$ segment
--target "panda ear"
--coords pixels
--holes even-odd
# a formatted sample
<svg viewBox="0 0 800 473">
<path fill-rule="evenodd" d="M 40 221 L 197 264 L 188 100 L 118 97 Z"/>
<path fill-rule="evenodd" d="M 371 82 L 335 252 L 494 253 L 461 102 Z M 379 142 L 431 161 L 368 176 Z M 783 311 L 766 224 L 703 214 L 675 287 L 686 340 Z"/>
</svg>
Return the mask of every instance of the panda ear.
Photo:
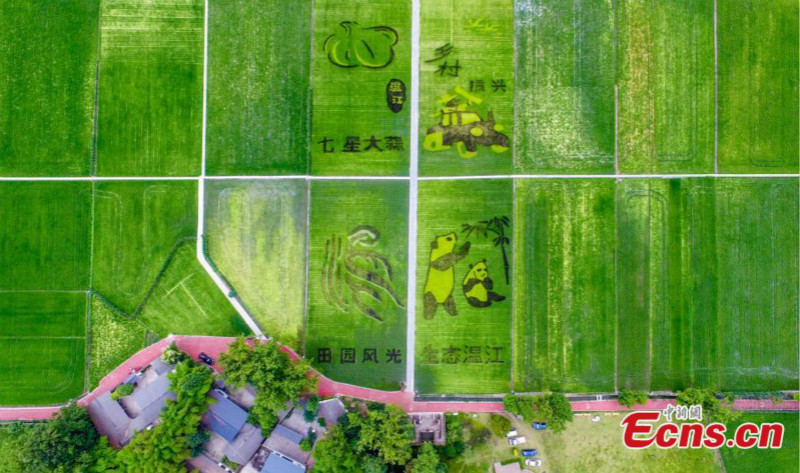
<svg viewBox="0 0 800 473">
<path fill-rule="evenodd" d="M 486 263 L 486 259 L 484 257 L 483 261 L 484 265 Z"/>
<path fill-rule="evenodd" d="M 472 269 L 473 267 L 473 265 L 471 264 L 469 264 L 469 269 Z"/>
</svg>

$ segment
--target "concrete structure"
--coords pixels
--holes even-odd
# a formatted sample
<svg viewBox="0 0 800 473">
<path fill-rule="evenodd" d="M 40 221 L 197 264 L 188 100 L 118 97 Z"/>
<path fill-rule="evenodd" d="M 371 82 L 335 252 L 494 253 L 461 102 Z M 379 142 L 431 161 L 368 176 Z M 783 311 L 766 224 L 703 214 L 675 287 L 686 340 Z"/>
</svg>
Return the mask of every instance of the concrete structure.
<svg viewBox="0 0 800 473">
<path fill-rule="evenodd" d="M 118 447 L 126 445 L 136 433 L 144 430 L 158 423 L 161 412 L 165 406 L 167 399 L 175 399 L 174 393 L 169 392 L 170 382 L 167 375 L 172 371 L 172 367 L 157 358 L 142 371 L 133 373 L 126 378 L 126 384 L 134 384 L 134 390 L 132 394 L 115 402 L 111 397 L 111 392 L 104 392 L 86 407 L 94 424 L 100 434 L 107 436 L 111 445 Z"/>
<path fill-rule="evenodd" d="M 415 439 L 414 444 L 419 445 L 426 442 L 431 442 L 438 446 L 446 444 L 446 422 L 442 413 L 430 413 L 428 414 L 413 414 L 410 416 L 415 432 Z"/>
</svg>

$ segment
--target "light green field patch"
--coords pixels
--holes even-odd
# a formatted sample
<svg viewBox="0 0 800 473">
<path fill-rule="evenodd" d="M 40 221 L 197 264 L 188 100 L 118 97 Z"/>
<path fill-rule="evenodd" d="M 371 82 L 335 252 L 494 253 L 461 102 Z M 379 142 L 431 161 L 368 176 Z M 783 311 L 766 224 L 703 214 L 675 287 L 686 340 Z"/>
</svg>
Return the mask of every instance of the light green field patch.
<svg viewBox="0 0 800 473">
<path fill-rule="evenodd" d="M 406 0 L 319 0 L 314 3 L 314 36 L 312 48 L 312 75 L 313 105 L 311 151 L 311 171 L 318 175 L 408 175 L 409 122 L 411 86 L 410 81 L 411 3 Z M 397 107 L 395 113 L 389 105 Z"/>
<path fill-rule="evenodd" d="M 195 237 L 197 217 L 196 183 L 185 181 L 167 182 L 138 181 L 134 182 L 98 182 L 96 192 L 95 212 L 93 285 L 95 290 L 125 312 L 134 313 L 151 286 L 173 248 L 182 240 Z"/>
<path fill-rule="evenodd" d="M 518 0 L 515 5 L 516 13 L 517 78 L 516 85 L 516 130 L 514 160 L 516 173 L 590 174 L 609 174 L 614 172 L 614 88 L 615 80 L 614 37 L 614 13 L 612 1 L 576 2 L 569 0 Z"/>
<path fill-rule="evenodd" d="M 725 173 L 798 173 L 798 121 L 800 114 L 798 106 L 798 3 L 790 0 L 764 0 L 760 1 L 718 2 L 719 78 L 719 171 Z"/>
<path fill-rule="evenodd" d="M 87 290 L 89 285 L 91 206 L 91 184 L 83 182 L 2 182 L 0 186 L 0 266 L 0 290 Z"/>
<path fill-rule="evenodd" d="M 605 392 L 614 390 L 615 305 L 614 254 L 615 243 L 614 224 L 614 182 L 610 180 L 521 180 L 516 182 L 516 261 L 515 272 L 514 382 L 516 391 L 556 390 L 570 392 Z"/>
<path fill-rule="evenodd" d="M 306 181 L 211 181 L 206 184 L 207 203 L 206 218 L 206 239 L 209 254 L 221 273 L 237 292 L 243 303 L 266 333 L 297 350 L 302 348 L 305 308 L 305 259 L 308 210 Z"/>
<path fill-rule="evenodd" d="M 421 3 L 420 80 L 420 173 L 424 175 L 509 174 L 512 168 L 512 140 L 514 133 L 514 0 L 429 0 Z"/>
<path fill-rule="evenodd" d="M 326 375 L 343 382 L 383 389 L 397 389 L 404 379 L 406 358 L 406 328 L 408 208 L 408 184 L 396 181 L 312 181 L 308 286 L 309 305 L 306 349 L 307 357 Z"/>
<path fill-rule="evenodd" d="M 245 1 L 211 0 L 209 6 L 209 97 L 207 170 L 211 174 L 231 175 L 288 174 L 305 174 L 308 168 L 310 115 L 310 71 L 311 1 L 294 2 L 289 6 L 281 0 L 251 0 Z"/>
<path fill-rule="evenodd" d="M 676 2 L 649 2 L 641 0 L 623 0 L 616 3 L 617 30 L 618 34 L 619 100 L 618 110 L 619 116 L 619 165 L 621 173 L 711 173 L 714 169 L 714 3 L 706 0 L 692 0 Z"/>
<path fill-rule="evenodd" d="M 196 245 L 193 239 L 181 244 L 170 260 L 143 306 L 137 320 L 154 332 L 163 337 L 169 334 L 234 336 L 251 333 L 223 293 L 219 289 L 196 258 Z"/>
<path fill-rule="evenodd" d="M 0 3 L 0 71 L 4 71 L 0 77 L 0 174 L 16 176 L 71 176 L 86 175 L 90 172 L 97 51 L 98 0 L 82 0 L 55 2 L 48 0 L 6 1 Z"/>
<path fill-rule="evenodd" d="M 510 387 L 511 349 L 512 274 L 514 235 L 512 220 L 513 183 L 509 180 L 424 181 L 420 183 L 417 243 L 416 390 L 421 393 L 448 393 L 475 394 L 508 392 Z M 476 270 L 486 270 L 491 283 L 485 280 L 486 275 L 476 274 Z"/>
<path fill-rule="evenodd" d="M 798 467 L 798 454 L 800 450 L 800 428 L 798 428 L 798 416 L 796 412 L 777 413 L 779 412 L 763 413 L 742 413 L 742 417 L 735 423 L 727 425 L 728 432 L 734 432 L 742 423 L 751 422 L 759 425 L 763 423 L 781 423 L 784 427 L 783 443 L 780 449 L 765 449 L 753 448 L 749 449 L 729 448 L 720 449 L 721 457 L 724 463 L 726 473 L 760 473 L 764 472 L 787 473 L 794 473 Z"/>
<path fill-rule="evenodd" d="M 104 0 L 100 9 L 101 54 L 97 156 L 97 174 L 107 176 L 125 176 L 198 175 L 200 168 L 201 147 L 203 63 L 203 2 L 199 0 Z"/>
<path fill-rule="evenodd" d="M 797 179 L 728 179 L 727 180 L 663 180 L 623 181 L 618 189 L 618 208 L 617 293 L 619 320 L 618 375 L 619 386 L 650 390 L 678 390 L 691 385 L 725 390 L 762 391 L 797 388 L 797 339 L 798 273 L 797 269 L 798 197 Z"/>
<path fill-rule="evenodd" d="M 94 389 L 103 377 L 112 371 L 134 354 L 146 346 L 148 330 L 139 322 L 114 311 L 113 308 L 97 297 L 93 297 L 91 313 L 91 341 L 89 379 L 90 389 Z"/>
<path fill-rule="evenodd" d="M 1 292 L 0 297 L 0 343 L 3 347 L 3 362 L 0 366 L 0 405 L 37 405 L 62 403 L 81 394 L 84 390 L 86 313 L 87 295 L 83 292 Z"/>
</svg>

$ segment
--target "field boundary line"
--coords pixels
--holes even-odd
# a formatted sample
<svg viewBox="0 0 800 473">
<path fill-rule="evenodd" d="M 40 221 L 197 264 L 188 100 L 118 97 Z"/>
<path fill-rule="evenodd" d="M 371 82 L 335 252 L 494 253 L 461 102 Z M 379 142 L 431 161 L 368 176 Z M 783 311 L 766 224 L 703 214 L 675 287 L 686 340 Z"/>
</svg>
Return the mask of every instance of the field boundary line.
<svg viewBox="0 0 800 473">
<path fill-rule="evenodd" d="M 713 22 L 714 44 L 714 173 L 718 175 L 719 171 L 718 157 L 719 153 L 719 85 L 718 62 L 718 5 L 718 1 L 714 0 L 713 5 Z"/>
<path fill-rule="evenodd" d="M 412 0 L 411 19 L 411 97 L 410 120 L 409 175 L 408 234 L 407 289 L 406 366 L 405 390 L 412 393 L 415 391 L 415 352 L 416 330 L 416 268 L 418 197 L 419 163 L 419 87 L 420 74 L 421 0 Z"/>
<path fill-rule="evenodd" d="M 198 184 L 197 188 L 198 212 L 196 248 L 196 257 L 206 272 L 251 330 L 256 337 L 263 337 L 264 333 L 259 326 L 237 298 L 236 294 L 228 284 L 214 269 L 206 257 L 204 250 L 205 232 L 205 191 L 207 122 L 208 100 L 208 58 L 209 0 L 204 0 L 204 7 L 203 83 L 202 129 L 201 158 L 201 175 L 197 178 Z"/>
</svg>

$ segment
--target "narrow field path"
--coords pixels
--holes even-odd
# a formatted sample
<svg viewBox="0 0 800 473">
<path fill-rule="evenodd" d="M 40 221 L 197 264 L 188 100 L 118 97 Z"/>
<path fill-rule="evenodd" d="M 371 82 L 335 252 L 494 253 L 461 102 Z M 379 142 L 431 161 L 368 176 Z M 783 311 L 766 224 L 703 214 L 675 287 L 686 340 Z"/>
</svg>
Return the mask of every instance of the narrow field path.
<svg viewBox="0 0 800 473">
<path fill-rule="evenodd" d="M 405 391 L 382 391 L 334 381 L 315 371 L 319 380 L 318 393 L 322 396 L 341 396 L 397 405 L 407 412 L 503 412 L 503 402 L 466 401 L 415 401 L 413 393 Z M 79 405 L 86 406 L 99 396 L 113 389 L 125 379 L 132 371 L 140 369 L 146 366 L 160 355 L 164 348 L 174 341 L 178 347 L 199 361 L 198 356 L 202 351 L 216 360 L 236 338 L 228 337 L 194 336 L 172 335 L 138 352 L 101 380 L 98 387 L 78 400 Z M 574 412 L 613 412 L 635 410 L 662 410 L 674 401 L 668 400 L 651 400 L 646 404 L 629 409 L 611 400 L 571 402 Z M 27 421 L 47 419 L 59 410 L 60 406 L 44 406 L 40 407 L 0 407 L 0 422 L 19 420 Z M 734 406 L 735 410 L 756 411 L 800 411 L 800 401 L 785 401 L 777 405 L 770 400 L 736 400 Z M 295 359 L 300 357 L 288 347 L 282 345 L 282 350 Z M 215 362 L 214 370 L 220 372 L 219 364 Z"/>
</svg>

